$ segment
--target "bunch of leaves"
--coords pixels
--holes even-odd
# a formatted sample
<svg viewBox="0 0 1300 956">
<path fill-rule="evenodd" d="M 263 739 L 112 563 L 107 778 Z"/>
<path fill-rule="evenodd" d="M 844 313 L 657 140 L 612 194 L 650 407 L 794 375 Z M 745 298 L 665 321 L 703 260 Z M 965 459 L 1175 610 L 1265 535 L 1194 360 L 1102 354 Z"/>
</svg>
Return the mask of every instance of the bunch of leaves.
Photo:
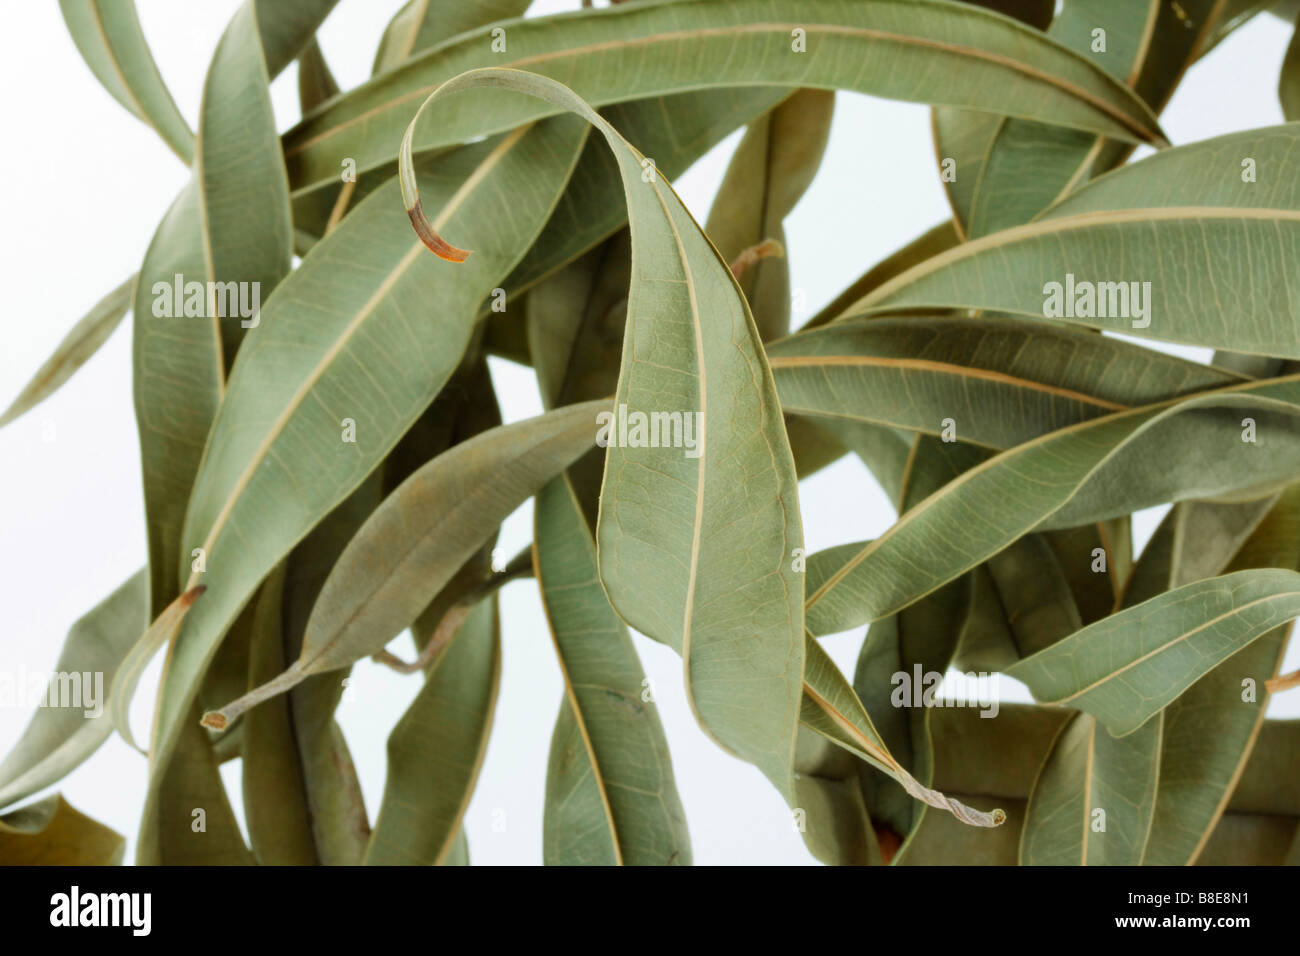
<svg viewBox="0 0 1300 956">
<path fill-rule="evenodd" d="M 1155 118 L 1187 69 L 1254 14 L 1295 8 L 1256 0 L 844 0 L 646 0 L 526 19 L 528 0 L 410 1 L 386 27 L 370 80 L 341 92 L 314 37 L 337 0 L 246 0 L 217 43 L 192 132 L 163 84 L 129 0 L 59 0 L 90 71 L 193 170 L 133 275 L 85 316 L 0 421 L 5 424 L 48 396 L 132 313 L 134 385 L 147 517 L 148 564 L 71 629 L 58 670 L 103 672 L 111 691 L 104 719 L 42 708 L 0 769 L 0 810 L 53 785 L 119 730 L 144 665 L 165 647 L 138 844 L 139 863 L 467 864 L 464 819 L 491 731 L 502 663 L 498 591 L 523 577 L 539 588 L 563 681 L 546 782 L 543 846 L 546 863 L 687 864 L 692 850 L 667 744 L 628 626 L 678 652 L 691 711 L 719 747 L 755 765 L 793 809 L 810 852 L 827 863 L 1278 863 L 1300 854 L 1300 737 L 1294 722 L 1264 720 L 1270 694 L 1300 682 L 1278 674 L 1291 619 L 1300 614 L 1300 287 L 1290 279 L 1300 251 L 1299 124 L 1170 147 Z M 836 89 L 932 104 L 937 163 L 954 215 L 879 263 L 795 331 L 783 222 L 813 180 L 828 141 Z M 351 666 L 372 656 L 424 683 L 390 736 L 383 804 L 370 820 L 336 711 Z M 798 481 L 853 453 L 897 503 L 898 520 L 881 537 L 804 556 Z M 0 855 L 7 861 L 116 862 L 122 840 L 52 796 L 0 817 Z M 956 667 L 1016 677 L 1037 699 L 983 720 L 964 708 L 898 706 L 899 678 Z M 1044 317 L 1044 283 L 1067 275 L 1152 283 L 1152 319 Z M 222 313 L 210 292 L 198 318 L 156 317 L 155 299 L 176 275 L 206 284 L 259 283 L 263 308 L 251 323 Z M 597 442 L 600 420 L 611 411 L 698 415 L 698 451 Z M 703 227 L 668 183 L 732 131 L 745 129 Z M 503 425 L 486 362 L 494 354 L 534 368 L 545 413 Z M 500 569 L 490 559 L 502 521 L 533 498 L 533 545 Z M 295 59 L 303 119 L 280 133 L 267 87 Z M 868 625 L 851 681 L 821 648 L 820 637 Z M 1278 90 L 1289 119 L 1300 109 L 1300 39 L 1288 51 Z M 1130 516 L 1154 505 L 1173 505 L 1141 554 L 1134 554 Z M 241 759 L 246 844 L 217 768 Z M 1216 349 L 1212 363 L 1196 363 L 1110 332 Z M 385 648 L 409 629 L 420 657 L 405 663 Z M 206 808 L 206 831 L 191 829 L 191 807 Z"/>
</svg>

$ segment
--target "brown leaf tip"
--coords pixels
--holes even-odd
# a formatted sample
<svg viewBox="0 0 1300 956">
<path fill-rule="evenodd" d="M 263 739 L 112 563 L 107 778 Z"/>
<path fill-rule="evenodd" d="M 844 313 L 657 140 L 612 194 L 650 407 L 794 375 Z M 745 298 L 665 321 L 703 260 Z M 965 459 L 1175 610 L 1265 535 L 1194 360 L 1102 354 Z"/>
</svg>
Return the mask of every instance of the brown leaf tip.
<svg viewBox="0 0 1300 956">
<path fill-rule="evenodd" d="M 201 725 L 214 730 L 224 730 L 228 724 L 226 718 L 221 712 L 206 712 L 201 719 Z"/>
<path fill-rule="evenodd" d="M 192 605 L 197 598 L 206 592 L 208 586 L 204 585 L 200 585 L 191 589 L 181 596 L 180 602 L 180 606 L 187 608 Z"/>
<path fill-rule="evenodd" d="M 730 264 L 730 268 L 735 278 L 740 278 L 744 272 L 763 259 L 771 257 L 784 257 L 784 246 L 778 241 L 768 237 L 759 243 L 744 250 Z"/>
<path fill-rule="evenodd" d="M 422 201 L 417 199 L 415 205 L 408 210 L 408 215 L 415 231 L 424 244 L 436 255 L 445 260 L 458 263 L 466 260 L 471 253 L 451 245 L 436 232 L 422 209 Z"/>
</svg>

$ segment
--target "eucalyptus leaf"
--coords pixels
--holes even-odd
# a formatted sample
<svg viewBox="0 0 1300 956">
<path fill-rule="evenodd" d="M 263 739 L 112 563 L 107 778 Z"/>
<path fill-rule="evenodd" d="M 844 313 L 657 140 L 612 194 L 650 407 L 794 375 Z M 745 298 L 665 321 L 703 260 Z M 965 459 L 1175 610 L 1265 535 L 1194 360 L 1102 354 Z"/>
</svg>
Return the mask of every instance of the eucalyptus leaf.
<svg viewBox="0 0 1300 956">
<path fill-rule="evenodd" d="M 77 322 L 10 405 L 0 416 L 0 427 L 8 424 L 51 396 L 88 360 L 92 357 L 114 332 L 130 307 L 136 279 L 132 276 L 105 296 L 81 319 Z"/>
<path fill-rule="evenodd" d="M 561 80 L 592 107 L 700 88 L 755 85 L 852 89 L 863 93 L 1002 112 L 1141 142 L 1164 141 L 1149 111 L 1136 97 L 1098 67 L 1022 25 L 979 9 L 931 0 L 903 5 L 879 0 L 677 0 L 666 0 L 507 22 L 459 36 L 376 78 L 305 118 L 285 136 L 285 156 L 296 189 L 336 176 L 339 156 L 352 156 L 361 172 L 388 162 L 413 107 L 447 80 L 467 70 L 486 67 L 517 68 Z M 433 112 L 411 147 L 416 151 L 431 150 L 497 132 L 557 112 L 557 107 L 490 92 L 450 101 Z M 966 80 L 950 83 L 948 67 L 961 68 Z M 889 68 L 863 70 L 862 63 L 889 60 Z"/>
</svg>

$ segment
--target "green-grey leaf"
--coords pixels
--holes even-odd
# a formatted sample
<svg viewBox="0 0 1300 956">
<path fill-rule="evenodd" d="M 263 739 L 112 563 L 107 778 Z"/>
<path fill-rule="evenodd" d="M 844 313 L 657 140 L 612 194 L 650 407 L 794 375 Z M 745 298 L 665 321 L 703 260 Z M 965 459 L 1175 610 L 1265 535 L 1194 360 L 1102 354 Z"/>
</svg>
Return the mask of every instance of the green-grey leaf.
<svg viewBox="0 0 1300 956">
<path fill-rule="evenodd" d="M 229 369 L 244 331 L 260 323 L 260 305 L 289 272 L 292 249 L 292 228 L 287 179 L 281 154 L 254 7 L 251 2 L 239 7 L 219 42 L 204 84 L 194 170 L 207 289 L 204 314 L 218 321 L 222 329 L 223 363 Z M 180 314 L 173 300 L 173 322 Z M 238 305 L 232 300 L 238 290 Z"/>
<path fill-rule="evenodd" d="M 1141 862 L 1155 802 L 1162 724 L 1160 720 L 1150 721 L 1138 731 L 1122 738 L 1112 737 L 1091 715 L 1079 712 L 1062 729 L 1031 791 L 1022 832 L 1020 860 L 1023 865 L 1136 865 Z"/>
<path fill-rule="evenodd" d="M 646 699 L 644 674 L 627 630 L 609 605 L 597 573 L 596 549 L 580 506 L 565 476 L 558 476 L 538 493 L 535 504 L 534 555 L 535 571 L 565 683 L 565 693 L 553 736 L 548 766 L 543 838 L 544 861 L 549 865 L 690 865 L 691 851 L 685 816 L 676 790 L 667 744 L 654 702 Z"/>
<path fill-rule="evenodd" d="M 978 239 L 927 260 L 875 290 L 848 311 L 859 314 L 920 308 L 973 308 L 1064 320 L 1169 341 L 1287 357 L 1300 356 L 1295 318 L 1300 306 L 1285 277 L 1300 241 L 1300 203 L 1293 178 L 1281 175 L 1300 130 L 1290 126 L 1251 131 L 1172 149 L 1109 174 L 1050 209 L 1038 221 Z M 1236 251 L 1231 258 L 1221 254 L 1226 247 Z"/>
<path fill-rule="evenodd" d="M 1263 683 L 1279 669 L 1291 626 L 1286 624 L 1237 651 L 1182 693 L 1163 713 L 1165 739 L 1156 807 L 1144 864 L 1182 865 L 1197 862 L 1205 851 L 1237 784 L 1257 748 L 1269 698 Z M 1287 489 L 1234 558 L 1228 570 L 1255 568 L 1300 569 L 1300 487 L 1293 485 Z M 1284 775 L 1269 773 L 1271 791 L 1277 789 Z M 1196 547 L 1189 539 L 1187 550 Z"/>
<path fill-rule="evenodd" d="M 1095 715 L 1116 737 L 1132 733 L 1225 658 L 1267 632 L 1300 615 L 1300 574 L 1282 569 L 1245 570 L 1189 584 L 1109 617 L 1012 666 L 1006 673 L 1026 683 L 1040 701 L 1072 705 Z"/>
<path fill-rule="evenodd" d="M 817 634 L 834 633 L 890 614 L 997 553 L 1026 532 L 1077 526 L 1171 501 L 1229 495 L 1258 498 L 1270 485 L 1284 481 L 1300 470 L 1300 377 L 1294 376 L 1241 385 L 1119 413 L 1054 432 L 1011 449 L 974 468 L 927 499 L 838 570 L 808 598 L 807 625 Z M 1243 417 L 1253 420 L 1271 442 L 1267 458 L 1260 453 L 1260 444 L 1243 441 Z"/>
<path fill-rule="evenodd" d="M 421 691 L 391 733 L 388 743 L 388 772 L 383 799 L 364 861 L 368 865 L 433 865 L 456 862 L 465 849 L 461 825 L 486 751 L 500 679 L 501 655 L 496 596 L 480 603 L 468 616 L 453 639 L 432 664 Z"/>
<path fill-rule="evenodd" d="M 705 230 L 725 261 L 733 263 L 742 252 L 769 239 L 785 245 L 784 221 L 811 183 L 820 165 L 829 136 L 834 104 L 833 92 L 811 89 L 798 91 L 773 110 L 750 125 L 732 157 L 705 224 Z M 789 261 L 784 252 L 778 257 L 765 258 L 746 269 L 738 279 L 764 342 L 788 333 L 791 304 Z"/>
<path fill-rule="evenodd" d="M 136 278 L 132 276 L 97 302 L 85 316 L 77 322 L 10 405 L 0 416 L 0 428 L 11 422 L 53 394 L 103 345 L 116 329 L 130 307 Z"/>
<path fill-rule="evenodd" d="M 168 91 L 149 49 L 139 22 L 134 0 L 59 0 L 60 8 L 71 35 L 84 60 L 105 89 L 129 111 L 155 130 L 168 146 L 188 165 L 193 159 L 195 138 Z"/>
<path fill-rule="evenodd" d="M 298 87 L 300 108 L 304 115 L 341 91 L 325 59 L 317 40 L 313 39 L 298 58 Z"/>
<path fill-rule="evenodd" d="M 263 578 L 295 543 L 372 471 L 448 380 L 469 340 L 473 312 L 538 232 L 566 179 L 587 129 L 562 119 L 465 151 L 424 183 L 450 227 L 474 241 L 479 254 L 457 267 L 428 255 L 400 209 L 396 183 L 371 195 L 328 237 L 319 242 L 264 306 L 262 320 L 241 349 L 188 509 L 183 554 L 202 546 L 206 555 L 205 580 L 214 598 L 174 642 L 156 717 L 164 755 L 226 628 Z M 344 442 L 345 417 L 357 425 L 356 442 Z M 317 462 L 307 476 L 296 467 L 304 454 Z M 426 312 L 431 288 L 439 290 L 439 310 Z"/>
<path fill-rule="evenodd" d="M 794 470 L 775 393 L 753 322 L 730 271 L 676 196 L 614 128 L 564 86 L 543 77 L 514 71 L 482 70 L 443 85 L 439 94 L 480 85 L 498 85 L 548 100 L 585 118 L 604 135 L 622 170 L 632 226 L 634 281 L 628 293 L 628 319 L 615 411 L 603 424 L 610 440 L 597 533 L 601 576 L 615 608 L 630 624 L 679 650 L 686 666 L 688 696 L 703 726 L 722 744 L 758 765 L 789 799 L 799 698 L 802 580 L 789 561 L 801 541 Z M 680 446 L 695 436 L 690 448 L 624 448 L 615 419 L 630 410 L 681 416 Z M 418 113 L 402 143 L 402 179 L 408 210 L 417 202 L 408 169 Z M 649 358 L 650 345 L 672 351 L 671 364 Z M 664 516 L 657 528 L 646 523 L 649 503 Z M 739 524 L 730 516 L 733 508 L 746 514 Z"/>
<path fill-rule="evenodd" d="M 938 435 L 951 419 L 959 440 L 1001 450 L 1053 431 L 1126 408 L 1165 400 L 1188 393 L 1242 382 L 1238 376 L 1107 337 L 1064 327 L 1032 327 L 1012 319 L 902 319 L 852 320 L 797 334 L 767 347 L 783 410 L 799 415 L 884 425 Z"/>
<path fill-rule="evenodd" d="M 298 659 L 277 677 L 203 719 L 207 725 L 221 730 L 246 709 L 290 688 L 310 675 L 336 670 L 378 651 L 409 626 L 484 542 L 515 509 L 588 448 L 595 440 L 598 413 L 608 408 L 607 400 L 568 406 L 533 419 L 495 428 L 454 447 L 415 472 L 370 516 L 344 550 L 325 581 L 309 619 Z"/>
<path fill-rule="evenodd" d="M 143 568 L 72 625 L 54 670 L 57 675 L 77 675 L 85 707 L 43 707 L 38 709 L 16 744 L 0 765 L 0 808 L 29 796 L 62 778 L 95 751 L 112 732 L 112 721 L 102 712 L 104 690 L 111 686 L 119 665 L 148 625 L 147 602 L 148 579 Z M 96 674 L 102 674 L 102 689 L 91 683 L 90 692 L 100 695 L 94 703 L 101 711 L 98 717 L 88 717 L 85 711 L 97 709 L 86 700 L 87 682 Z M 46 693 L 63 692 L 63 685 L 57 680 Z"/>
<path fill-rule="evenodd" d="M 508 22 L 462 35 L 366 83 L 307 118 L 285 136 L 285 154 L 296 189 L 337 176 L 339 156 L 355 157 L 359 171 L 388 163 L 413 106 L 454 75 L 489 65 L 519 68 L 561 80 L 592 106 L 712 87 L 759 85 L 849 89 L 877 95 L 1001 112 L 1089 130 L 1129 141 L 1162 141 L 1152 115 L 1133 94 L 1099 68 L 1026 26 L 976 8 L 929 0 L 902 5 L 886 0 L 667 0 Z M 490 93 L 459 99 L 434 112 L 412 145 L 421 152 L 500 131 L 555 112 L 557 108 Z M 506 53 L 493 53 L 493 29 L 505 30 Z M 951 82 L 952 69 L 962 70 L 963 83 Z"/>
</svg>

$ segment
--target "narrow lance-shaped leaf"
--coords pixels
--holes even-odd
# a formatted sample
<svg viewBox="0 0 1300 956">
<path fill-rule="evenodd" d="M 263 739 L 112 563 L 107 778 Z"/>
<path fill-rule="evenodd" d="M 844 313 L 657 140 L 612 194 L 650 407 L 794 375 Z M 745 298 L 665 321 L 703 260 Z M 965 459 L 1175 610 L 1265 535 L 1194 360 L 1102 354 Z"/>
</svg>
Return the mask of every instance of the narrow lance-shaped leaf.
<svg viewBox="0 0 1300 956">
<path fill-rule="evenodd" d="M 924 785 L 932 776 L 931 742 L 929 738 L 930 706 L 926 706 L 929 675 L 946 673 L 961 637 L 971 598 L 969 583 L 958 579 L 909 608 L 870 627 L 860 648 L 852 684 L 867 711 L 875 715 L 874 724 L 894 758 Z M 986 457 L 984 451 L 969 445 L 942 442 L 930 436 L 915 435 L 899 501 L 900 512 L 904 512 L 933 491 Z M 863 768 L 859 779 L 865 803 L 878 830 L 888 826 L 895 841 L 907 837 L 926 808 L 872 769 Z M 896 679 L 904 674 L 905 684 Z"/>
<path fill-rule="evenodd" d="M 968 799 L 995 799 L 1008 809 L 1008 823 L 993 833 L 969 829 L 945 814 L 927 814 L 914 838 L 899 851 L 898 865 L 954 864 L 1015 865 L 1026 801 L 1040 766 L 1064 722 L 1072 716 L 1069 709 L 1003 702 L 997 720 L 982 719 L 977 711 L 967 708 L 937 708 L 933 716 L 936 727 L 936 785 Z M 1227 842 L 1217 829 L 1211 842 L 1221 860 L 1226 852 L 1235 854 L 1239 863 L 1247 852 L 1250 861 L 1279 863 L 1287 848 L 1284 843 L 1257 854 L 1255 848 L 1229 844 L 1233 837 L 1278 830 L 1276 823 L 1289 821 L 1288 836 L 1300 818 L 1300 775 L 1295 774 L 1288 759 L 1300 746 L 1300 720 L 1261 721 L 1258 745 L 1251 754 L 1222 817 Z"/>
<path fill-rule="evenodd" d="M 317 40 L 313 39 L 300 56 L 298 60 L 298 80 L 299 102 L 301 111 L 306 114 L 341 91 L 327 63 Z"/>
<path fill-rule="evenodd" d="M 801 542 L 795 475 L 776 396 L 755 327 L 731 273 L 674 193 L 610 125 L 567 88 L 542 76 L 507 70 L 479 70 L 448 82 L 421 107 L 403 139 L 400 161 L 404 198 L 418 230 L 436 252 L 443 240 L 423 220 L 410 160 L 414 133 L 425 107 L 447 93 L 477 86 L 499 86 L 547 100 L 586 119 L 605 137 L 623 173 L 632 231 L 634 280 L 628 294 L 628 317 L 615 411 L 603 415 L 602 430 L 608 447 L 597 534 L 601 576 L 615 608 L 628 623 L 679 650 L 684 662 L 688 699 L 705 729 L 720 743 L 759 766 L 789 799 L 800 690 L 802 578 L 790 561 Z M 681 423 L 676 437 L 666 434 L 651 447 L 626 447 L 628 409 L 643 417 L 652 412 Z M 659 512 L 656 524 L 646 522 L 648 507 Z"/>
<path fill-rule="evenodd" d="M 247 847 L 225 790 L 210 737 L 198 723 L 198 712 L 195 706 L 181 728 L 181 735 L 164 768 L 151 781 L 150 796 L 144 811 L 137 840 L 136 865 L 192 866 L 252 865 L 255 861 Z"/>
<path fill-rule="evenodd" d="M 546 864 L 690 865 L 691 851 L 684 812 L 676 790 L 667 744 L 654 702 L 644 692 L 644 674 L 628 632 L 609 605 L 597 573 L 596 550 L 581 509 L 565 476 L 556 477 L 539 492 L 535 503 L 534 566 L 566 688 L 552 740 L 548 769 L 543 844 Z"/>
<path fill-rule="evenodd" d="M 1185 690 L 1163 713 L 1165 739 L 1153 826 L 1142 862 L 1157 865 L 1183 865 L 1203 860 L 1219 823 L 1238 791 L 1245 791 L 1249 768 L 1261 755 L 1279 752 L 1275 744 L 1261 753 L 1264 716 L 1270 700 L 1266 681 L 1279 670 L 1292 624 L 1286 624 L 1247 644 Z M 1237 553 L 1227 570 L 1239 573 L 1248 568 L 1299 569 L 1300 557 L 1300 486 L 1290 485 Z M 1287 775 L 1273 771 L 1263 789 L 1276 793 Z"/>
<path fill-rule="evenodd" d="M 204 84 L 194 177 L 163 219 L 145 257 L 135 297 L 134 388 L 144 476 L 153 611 L 157 614 L 180 590 L 182 580 L 207 557 L 180 550 L 184 516 L 208 432 L 224 393 L 226 374 L 245 331 L 259 324 L 261 304 L 289 270 L 291 229 L 285 175 L 277 137 L 254 7 L 251 2 L 239 7 L 219 42 Z"/>
<path fill-rule="evenodd" d="M 1114 737 L 1089 713 L 1077 713 L 1057 737 L 1039 773 L 1029 799 L 1021 844 L 1021 862 L 1032 864 L 1138 865 L 1150 844 L 1155 809 L 1160 793 L 1159 779 L 1164 747 L 1164 713 L 1158 714 L 1123 739 Z M 1175 587 L 1218 574 L 1274 499 L 1268 498 L 1259 503 L 1225 504 L 1188 501 L 1174 506 L 1144 551 L 1133 581 L 1125 590 L 1124 607 L 1136 606 L 1171 586 Z"/>
<path fill-rule="evenodd" d="M 355 157 L 360 172 L 387 163 L 413 106 L 447 80 L 467 70 L 487 66 L 514 67 L 561 80 L 592 107 L 691 90 L 748 85 L 849 89 L 869 94 L 994 111 L 1092 131 L 1131 141 L 1164 142 L 1152 116 L 1136 96 L 1098 67 L 1021 24 L 973 7 L 929 0 L 901 5 L 887 0 L 687 0 L 672 0 L 512 21 L 462 35 L 366 83 L 307 118 L 285 136 L 285 152 L 295 189 L 337 176 L 339 156 Z M 411 144 L 416 151 L 438 148 L 507 129 L 557 111 L 555 104 L 542 105 L 488 91 L 439 107 Z M 963 83 L 951 82 L 953 68 L 962 70 Z"/>
<path fill-rule="evenodd" d="M 8 424 L 56 392 L 108 339 L 116 329 L 130 307 L 136 279 L 133 275 L 98 302 L 68 333 L 10 405 L 0 416 L 0 428 Z"/>
<path fill-rule="evenodd" d="M 1300 202 L 1293 178 L 1281 175 L 1300 130 L 1279 126 L 1178 147 L 1113 172 L 1054 207 L 1035 222 L 978 239 L 927 260 L 875 290 L 848 311 L 859 314 L 919 308 L 971 308 L 1055 319 L 1175 342 L 1287 357 L 1300 357 L 1295 316 L 1300 315 L 1300 301 L 1287 277 L 1300 248 Z"/>
<path fill-rule="evenodd" d="M 25 798 L 62 778 L 95 751 L 112 734 L 112 721 L 103 713 L 104 690 L 111 686 L 122 660 L 148 625 L 147 601 L 148 583 L 146 572 L 142 569 L 72 625 L 54 670 L 58 675 L 74 675 L 80 687 L 81 708 L 65 706 L 39 708 L 18 741 L 0 765 L 0 808 Z M 58 677 L 47 690 L 45 699 L 63 693 Z M 102 685 L 96 683 L 97 675 L 102 675 Z"/>
<path fill-rule="evenodd" d="M 470 613 L 451 642 L 431 665 L 421 691 L 392 732 L 388 742 L 388 774 L 382 803 L 364 861 L 368 865 L 422 865 L 455 864 L 466 852 L 461 826 L 487 747 L 500 680 L 501 658 L 497 600 L 495 595 L 483 601 Z"/>
<path fill-rule="evenodd" d="M 737 276 L 762 338 L 767 341 L 788 333 L 791 307 L 790 263 L 784 251 L 785 235 L 783 223 L 808 188 L 820 165 L 830 131 L 835 94 L 824 90 L 799 90 L 772 111 L 750 125 L 732 157 L 705 224 L 705 230 L 724 259 L 735 266 L 737 257 L 771 239 L 783 248 L 779 254 L 751 264 Z"/>
<path fill-rule="evenodd" d="M 111 684 L 108 697 L 109 712 L 113 726 L 130 746 L 138 750 L 129 725 L 128 709 L 136 687 L 147 665 L 161 647 L 175 635 L 194 603 L 207 589 L 198 585 L 175 599 L 154 621 L 123 657 Z"/>
<path fill-rule="evenodd" d="M 816 640 L 809 633 L 806 645 L 805 693 L 802 704 L 801 719 L 804 724 L 833 742 L 849 750 L 895 779 L 909 795 L 929 805 L 949 812 L 957 819 L 974 827 L 998 827 L 1006 820 L 1004 810 L 981 811 L 970 807 L 920 783 L 890 755 L 854 690 Z"/>
<path fill-rule="evenodd" d="M 154 129 L 179 158 L 188 165 L 193 160 L 194 136 L 169 93 L 149 49 L 139 22 L 134 0 L 58 0 L 64 19 L 81 55 L 104 88 L 129 111 Z"/>
<path fill-rule="evenodd" d="M 929 319 L 917 318 L 847 321 L 785 338 L 767 349 L 784 411 L 820 419 L 873 423 L 939 435 L 949 419 L 955 423 L 959 440 L 993 448 L 1008 448 L 1055 430 L 1132 407 L 1170 399 L 1187 393 L 1243 382 L 1238 376 L 1090 332 L 1060 327 L 1041 328 L 1006 319 Z"/>
<path fill-rule="evenodd" d="M 252 0 L 263 48 L 267 73 L 273 80 L 309 46 L 322 23 L 337 4 L 339 0 Z"/>
<path fill-rule="evenodd" d="M 247 2 L 236 12 L 219 42 L 204 85 L 194 170 L 200 219 L 206 285 L 204 313 L 221 325 L 223 361 L 228 370 L 245 330 L 258 326 L 261 304 L 289 272 L 292 249 L 292 228 L 287 181 L 269 93 L 269 84 L 253 2 Z M 173 297 L 171 317 L 181 314 Z"/>
<path fill-rule="evenodd" d="M 1077 713 L 1064 725 L 1038 776 L 1029 800 L 1020 847 L 1020 863 L 1027 865 L 1136 865 L 1140 863 L 1154 807 L 1163 723 L 1153 719 L 1136 732 L 1117 740 L 1088 713 Z"/>
<path fill-rule="evenodd" d="M 946 166 L 942 179 L 965 235 L 972 238 L 1025 222 L 1059 195 L 1088 176 L 1102 142 L 1098 138 L 1079 131 L 965 111 L 935 110 L 934 123 L 936 152 Z M 1071 0 L 1061 6 L 1046 33 L 1093 62 L 1130 87 L 1146 49 L 1151 45 L 1161 0 L 1142 0 L 1116 5 L 1105 0 Z M 1214 0 L 1188 0 L 1209 5 Z"/>
<path fill-rule="evenodd" d="M 189 506 L 183 553 L 202 547 L 206 571 L 192 575 L 211 586 L 213 601 L 190 619 L 172 647 L 155 720 L 154 759 L 164 758 L 224 631 L 264 577 L 312 527 L 369 475 L 450 377 L 469 338 L 473 312 L 537 234 L 564 184 L 587 129 L 579 123 L 547 123 L 459 153 L 424 185 L 439 200 L 440 220 L 474 239 L 480 254 L 456 272 L 426 253 L 401 211 L 396 182 L 368 197 L 332 234 L 317 244 L 264 306 L 263 320 L 242 348 Z M 439 309 L 426 312 L 431 288 L 438 289 Z M 297 468 L 304 455 L 316 462 L 308 473 Z"/>
<path fill-rule="evenodd" d="M 1060 430 L 1003 452 L 936 492 L 841 567 L 808 600 L 807 618 L 813 633 L 834 633 L 894 612 L 998 552 L 1025 533 L 1080 525 L 1172 501 L 1254 491 L 1254 497 L 1295 474 L 1300 464 L 1300 377 L 1293 376 L 1227 388 L 1177 401 L 1138 408 Z M 1269 458 L 1257 453 L 1259 444 L 1242 440 L 1262 428 L 1270 441 Z"/>
<path fill-rule="evenodd" d="M 1267 632 L 1300 615 L 1300 574 L 1280 568 L 1242 571 L 1189 584 L 1107 618 L 1010 667 L 1007 674 L 1025 682 L 1040 701 L 1075 706 L 1096 716 L 1116 737 L 1132 733 L 1225 658 Z"/>
<path fill-rule="evenodd" d="M 243 804 L 251 851 L 260 865 L 315 865 L 319 863 L 291 711 L 286 697 L 282 706 L 258 708 L 244 718 L 241 760 Z M 285 573 L 283 565 L 269 576 L 254 602 L 249 647 L 248 690 L 276 676 L 286 667 L 282 607 Z"/>
<path fill-rule="evenodd" d="M 335 670 L 380 650 L 412 622 L 508 515 L 595 442 L 597 413 L 608 408 L 607 400 L 568 406 L 537 418 L 492 429 L 447 451 L 417 471 L 378 507 L 344 549 L 322 588 L 307 625 L 299 658 L 283 673 L 233 703 L 204 716 L 205 725 L 220 729 L 250 707 L 290 688 L 312 674 Z"/>
</svg>

